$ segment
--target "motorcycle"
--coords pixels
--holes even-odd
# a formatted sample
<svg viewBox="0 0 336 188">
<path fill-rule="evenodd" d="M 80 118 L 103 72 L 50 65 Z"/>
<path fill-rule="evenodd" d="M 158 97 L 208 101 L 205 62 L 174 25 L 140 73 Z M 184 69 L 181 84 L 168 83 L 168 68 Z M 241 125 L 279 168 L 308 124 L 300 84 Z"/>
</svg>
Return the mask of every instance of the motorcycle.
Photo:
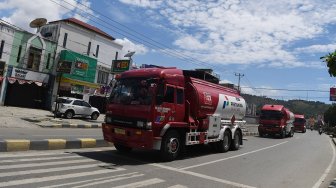
<svg viewBox="0 0 336 188">
<path fill-rule="evenodd" d="M 319 130 L 318 131 L 320 135 L 323 133 L 322 126 L 319 126 Z"/>
</svg>

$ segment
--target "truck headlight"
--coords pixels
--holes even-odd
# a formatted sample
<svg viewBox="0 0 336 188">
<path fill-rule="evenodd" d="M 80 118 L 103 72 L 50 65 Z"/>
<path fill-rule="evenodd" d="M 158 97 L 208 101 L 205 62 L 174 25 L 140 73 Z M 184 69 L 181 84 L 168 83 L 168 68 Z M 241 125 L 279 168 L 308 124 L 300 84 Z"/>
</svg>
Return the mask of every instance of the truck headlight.
<svg viewBox="0 0 336 188">
<path fill-rule="evenodd" d="M 105 116 L 105 122 L 107 123 L 111 123 L 112 122 L 112 118 L 108 116 Z"/>
<path fill-rule="evenodd" d="M 146 125 L 146 129 L 152 129 L 152 122 L 147 122 Z"/>
<path fill-rule="evenodd" d="M 144 122 L 140 121 L 137 121 L 137 127 L 142 128 L 144 127 Z"/>
</svg>

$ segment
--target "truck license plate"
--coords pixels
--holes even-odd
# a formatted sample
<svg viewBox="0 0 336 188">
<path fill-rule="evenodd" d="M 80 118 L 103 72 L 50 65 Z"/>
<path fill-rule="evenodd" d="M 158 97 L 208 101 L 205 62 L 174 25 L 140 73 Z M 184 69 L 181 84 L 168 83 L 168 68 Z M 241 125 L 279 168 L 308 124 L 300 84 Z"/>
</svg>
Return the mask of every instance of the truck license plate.
<svg viewBox="0 0 336 188">
<path fill-rule="evenodd" d="M 123 129 L 115 128 L 114 131 L 116 134 L 120 134 L 125 135 L 125 130 Z"/>
</svg>

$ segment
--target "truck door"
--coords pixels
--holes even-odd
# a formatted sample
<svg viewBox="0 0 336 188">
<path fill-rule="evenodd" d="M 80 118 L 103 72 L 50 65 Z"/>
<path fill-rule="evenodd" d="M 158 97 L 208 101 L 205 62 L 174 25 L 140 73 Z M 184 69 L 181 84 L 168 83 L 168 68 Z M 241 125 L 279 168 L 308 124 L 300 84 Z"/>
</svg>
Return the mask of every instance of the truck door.
<svg viewBox="0 0 336 188">
<path fill-rule="evenodd" d="M 185 115 L 185 110 L 184 97 L 185 99 L 184 94 L 184 88 L 176 87 L 176 101 L 175 112 L 176 110 L 175 117 L 175 121 L 180 122 L 184 121 Z"/>
<path fill-rule="evenodd" d="M 164 125 L 168 122 L 175 121 L 175 116 L 176 112 L 175 105 L 175 87 L 171 85 L 166 85 L 166 87 L 164 87 L 163 83 L 161 86 L 161 83 L 158 87 L 158 90 L 156 98 L 155 113 L 155 123 L 160 125 Z"/>
</svg>

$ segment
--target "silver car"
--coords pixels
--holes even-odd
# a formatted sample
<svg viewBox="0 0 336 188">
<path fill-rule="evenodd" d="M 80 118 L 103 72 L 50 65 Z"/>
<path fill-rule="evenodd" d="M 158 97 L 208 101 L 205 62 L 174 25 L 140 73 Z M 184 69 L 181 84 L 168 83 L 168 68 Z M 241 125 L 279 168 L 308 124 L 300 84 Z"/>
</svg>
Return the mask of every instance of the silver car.
<svg viewBox="0 0 336 188">
<path fill-rule="evenodd" d="M 72 98 L 68 97 L 58 97 L 58 103 L 54 102 L 53 108 L 54 113 L 56 113 L 56 116 L 60 117 L 63 115 L 65 118 L 70 119 L 74 117 L 75 116 L 80 116 L 85 117 L 90 116 L 92 120 L 96 120 L 99 117 L 100 113 L 98 109 L 94 107 L 93 107 L 87 102 L 81 99 Z"/>
</svg>

